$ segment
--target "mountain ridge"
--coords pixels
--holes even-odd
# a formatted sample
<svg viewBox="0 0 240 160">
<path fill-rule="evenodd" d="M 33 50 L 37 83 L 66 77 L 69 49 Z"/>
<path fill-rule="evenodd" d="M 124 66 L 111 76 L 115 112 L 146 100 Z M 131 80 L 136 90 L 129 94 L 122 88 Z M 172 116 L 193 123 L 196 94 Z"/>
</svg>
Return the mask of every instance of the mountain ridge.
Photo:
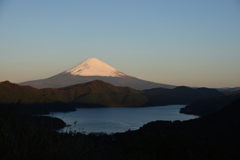
<svg viewBox="0 0 240 160">
<path fill-rule="evenodd" d="M 79 107 L 88 106 L 103 106 L 107 107 L 114 106 L 141 106 L 147 101 L 145 96 L 141 95 L 142 91 L 135 90 L 131 88 L 127 87 L 118 87 L 102 81 L 96 80 L 97 81 L 87 82 L 87 83 L 70 86 L 57 89 L 49 88 L 40 89 L 34 88 L 30 86 L 20 86 L 16 84 L 11 83 L 7 81 L 0 84 L 0 92 L 1 90 L 0 99 L 0 103 L 9 103 L 7 104 L 15 103 L 20 99 L 22 104 L 42 104 L 57 103 L 70 104 L 77 103 Z"/>
<path fill-rule="evenodd" d="M 181 108 L 180 113 L 189 114 L 191 114 L 201 116 L 205 116 L 213 113 L 217 111 L 225 106 L 229 105 L 230 104 L 234 101 L 238 99 L 240 99 L 240 93 L 238 93 L 236 94 L 224 95 L 219 97 L 215 97 L 202 99 L 199 99 L 188 105 L 183 108 Z"/>
<path fill-rule="evenodd" d="M 151 89 L 143 90 L 145 96 L 147 96 L 149 101 L 148 102 L 147 104 L 150 105 L 158 105 L 163 104 L 167 105 L 172 104 L 188 104 L 194 102 L 195 100 L 208 98 L 212 98 L 217 97 L 225 95 L 219 91 L 215 89 L 203 88 L 192 88 L 184 86 L 179 86 L 172 89 L 162 88 L 155 88 Z"/>
<path fill-rule="evenodd" d="M 119 106 L 132 107 L 139 106 L 137 107 L 158 106 L 178 104 L 188 104 L 197 99 L 217 97 L 224 94 L 214 89 L 203 88 L 195 89 L 183 86 L 172 89 L 160 88 L 151 89 L 147 90 L 136 90 L 132 88 L 128 87 L 123 87 L 115 86 L 109 83 L 99 80 L 94 81 L 88 82 L 81 84 L 72 85 L 56 89 L 52 88 L 37 89 L 30 86 L 21 86 L 7 81 L 0 83 L 0 104 L 11 104 L 18 103 L 19 100 L 21 100 L 21 104 L 30 106 L 26 109 L 31 109 L 31 106 L 42 108 L 49 108 L 55 111 L 60 111 L 62 110 L 67 111 L 69 106 L 71 111 L 79 107 L 110 107 Z"/>
</svg>

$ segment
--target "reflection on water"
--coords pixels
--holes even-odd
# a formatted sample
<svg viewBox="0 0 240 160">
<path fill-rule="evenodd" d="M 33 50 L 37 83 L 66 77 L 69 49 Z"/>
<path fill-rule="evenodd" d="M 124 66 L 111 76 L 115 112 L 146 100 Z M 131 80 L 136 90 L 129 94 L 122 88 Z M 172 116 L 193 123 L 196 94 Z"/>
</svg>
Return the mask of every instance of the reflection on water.
<svg viewBox="0 0 240 160">
<path fill-rule="evenodd" d="M 70 129 L 87 133 L 94 132 L 105 132 L 107 133 L 124 132 L 128 130 L 135 130 L 147 123 L 152 121 L 161 120 L 167 120 L 171 121 L 178 120 L 182 120 L 180 121 L 196 118 L 198 116 L 181 114 L 179 112 L 180 108 L 184 107 L 186 105 L 168 105 L 170 106 L 165 106 L 143 107 L 121 107 L 99 108 L 80 108 L 76 110 L 78 111 L 73 112 L 63 113 L 57 112 L 59 113 L 53 113 L 52 115 L 61 119 L 68 124 L 73 126 L 69 127 L 71 128 L 67 127 L 60 131 L 65 131 Z"/>
</svg>

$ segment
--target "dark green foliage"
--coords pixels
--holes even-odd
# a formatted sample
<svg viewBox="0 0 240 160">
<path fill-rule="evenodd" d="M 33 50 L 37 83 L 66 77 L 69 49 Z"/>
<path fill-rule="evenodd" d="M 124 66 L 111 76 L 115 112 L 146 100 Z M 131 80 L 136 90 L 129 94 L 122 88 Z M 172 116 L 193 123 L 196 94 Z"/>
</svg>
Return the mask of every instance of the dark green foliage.
<svg viewBox="0 0 240 160">
<path fill-rule="evenodd" d="M 119 93 L 111 92 L 108 92 L 104 93 L 92 93 L 82 97 L 79 99 L 75 101 L 77 102 L 84 103 L 88 104 L 106 106 L 140 106 L 146 102 L 147 100 L 147 98 L 145 96 L 139 95 L 132 93 Z"/>
<path fill-rule="evenodd" d="M 7 81 L 0 83 L 0 104 L 6 104 L 8 105 L 15 104 L 17 100 L 22 99 L 21 103 L 26 109 L 24 110 L 29 110 L 33 107 L 35 107 L 35 110 L 42 110 L 45 114 L 44 107 L 52 111 L 58 111 L 56 105 L 63 107 L 59 110 L 65 111 L 66 107 L 73 107 L 100 106 L 108 107 L 115 106 L 140 106 L 144 105 L 147 101 L 146 96 L 142 95 L 142 91 L 135 90 L 131 88 L 127 87 L 117 87 L 105 82 L 101 81 L 94 81 L 82 84 L 75 85 L 57 89 L 48 88 L 44 89 L 38 89 L 28 86 L 20 86 Z M 74 109 L 70 108 L 69 111 Z"/>
<path fill-rule="evenodd" d="M 41 109 L 42 111 L 47 109 L 53 111 L 57 111 L 56 103 L 61 105 L 63 107 L 59 110 L 66 111 L 68 106 L 70 111 L 74 110 L 73 107 L 102 107 L 125 106 L 154 106 L 174 104 L 187 104 L 192 102 L 197 99 L 213 97 L 218 97 L 224 94 L 214 89 L 203 88 L 199 88 L 195 89 L 186 87 L 178 87 L 171 89 L 158 88 L 141 91 L 137 90 L 127 87 L 118 87 L 102 81 L 98 80 L 91 82 L 69 86 L 61 88 L 55 89 L 52 88 L 38 89 L 28 86 L 21 86 L 8 82 L 8 81 L 0 83 L 0 104 L 9 104 L 14 103 L 21 98 L 23 105 L 28 105 L 26 110 L 30 110 L 28 106 L 32 107 L 31 104 L 33 104 L 36 108 L 35 110 Z M 46 108 L 40 108 L 42 104 Z"/>
<path fill-rule="evenodd" d="M 92 160 L 110 160 L 114 159 L 119 160 L 156 160 L 160 159 L 169 160 L 181 159 L 186 160 L 195 160 L 234 159 L 240 159 L 239 148 L 240 141 L 239 134 L 240 134 L 239 125 L 240 120 L 239 116 L 239 111 L 240 99 L 231 105 L 224 108 L 214 115 L 207 117 L 184 122 L 177 121 L 173 122 L 153 122 L 144 126 L 140 129 L 136 131 L 127 131 L 129 132 L 110 135 L 103 134 L 99 135 L 89 134 L 91 135 L 85 135 L 81 133 L 72 132 L 68 133 L 59 133 L 49 130 L 46 126 L 44 122 L 42 127 L 33 122 L 32 118 L 26 118 L 23 123 L 20 121 L 19 116 L 11 112 L 1 111 L 0 120 L 0 159 L 22 159 L 26 160 L 35 159 L 53 160 L 57 159 L 60 160 L 64 159 L 73 160 L 77 159 Z M 221 118 L 224 113 L 227 116 L 232 116 L 227 119 L 221 121 Z M 34 118 L 41 120 L 38 116 Z"/>
<path fill-rule="evenodd" d="M 182 86 L 172 89 L 160 88 L 156 88 L 144 90 L 144 95 L 147 96 L 148 100 L 149 100 L 147 104 L 148 105 L 156 106 L 157 105 L 161 105 L 180 104 L 188 104 L 198 99 L 210 98 L 217 97 L 225 95 L 219 91 L 214 89 L 204 88 L 193 88 Z"/>
<path fill-rule="evenodd" d="M 15 126 L 10 126 L 3 122 L 0 129 L 0 159 L 23 159 L 27 160 L 34 159 L 43 159 L 45 160 L 52 159 L 66 160 L 64 159 L 73 160 L 78 159 L 93 160 L 97 159 L 104 160 L 109 160 L 113 159 L 120 160 L 130 160 L 135 159 L 140 160 L 163 159 L 167 160 L 176 159 L 182 159 L 187 160 L 194 159 L 198 160 L 203 159 L 209 160 L 214 159 L 231 159 L 236 156 L 240 156 L 237 154 L 239 147 L 228 142 L 221 141 L 213 134 L 207 134 L 199 136 L 184 134 L 177 131 L 173 131 L 165 136 L 160 133 L 139 135 L 128 133 L 116 135 L 102 135 L 98 136 L 92 135 L 86 135 L 79 133 L 58 133 L 44 129 L 42 129 L 32 126 L 23 126 L 19 125 Z"/>
<path fill-rule="evenodd" d="M 240 94 L 239 93 L 237 94 L 231 94 L 226 96 L 222 96 L 213 98 L 201 99 L 197 100 L 181 109 L 180 112 L 180 113 L 191 114 L 202 116 L 204 116 L 215 112 L 219 110 L 225 106 L 230 104 L 234 101 L 240 98 Z"/>
<path fill-rule="evenodd" d="M 167 159 L 182 159 L 187 160 L 196 159 L 220 159 L 224 158 L 228 159 L 231 155 L 238 151 L 235 147 L 234 150 L 228 149 L 229 145 L 218 140 L 213 136 L 215 135 L 208 134 L 200 136 L 195 136 L 181 133 L 181 132 L 176 131 L 163 136 L 161 133 L 143 135 L 136 138 L 125 135 L 122 135 L 122 137 L 119 141 L 119 145 L 122 150 L 122 154 L 124 154 L 127 159 Z"/>
<path fill-rule="evenodd" d="M 240 99 L 228 106 L 224 107 L 219 111 L 211 115 L 201 118 L 184 122 L 176 121 L 172 122 L 168 121 L 158 121 L 147 124 L 136 131 L 129 131 L 125 133 L 109 135 L 104 134 L 98 135 L 91 134 L 87 135 L 80 133 L 73 132 L 65 133 L 58 133 L 52 130 L 65 126 L 61 120 L 48 117 L 32 116 L 16 113 L 21 106 L 19 99 L 22 99 L 22 103 L 28 102 L 37 105 L 45 100 L 51 102 L 64 95 L 63 92 L 68 91 L 67 98 L 77 103 L 92 105 L 100 104 L 108 106 L 123 105 L 131 105 L 144 103 L 147 100 L 140 91 L 133 90 L 129 88 L 116 88 L 98 81 L 90 85 L 86 84 L 80 85 L 82 90 L 79 90 L 79 86 L 75 87 L 63 88 L 56 92 L 51 89 L 38 90 L 31 87 L 20 87 L 13 84 L 1 85 L 0 100 L 17 104 L 6 106 L 6 104 L 0 107 L 0 159 L 6 160 L 17 159 L 31 160 L 36 159 L 49 160 L 47 159 L 70 160 L 80 159 L 89 160 L 114 160 L 148 160 L 155 159 L 174 160 L 178 159 L 191 160 L 234 159 L 239 159 L 240 139 L 239 137 L 240 133 L 240 120 L 239 116 L 240 112 Z M 54 104 L 57 108 L 61 107 L 62 103 L 59 102 Z M 36 101 L 40 96 L 41 102 Z M 8 89 L 9 85 L 15 89 Z M 49 98 L 41 98 L 45 96 Z"/>
</svg>

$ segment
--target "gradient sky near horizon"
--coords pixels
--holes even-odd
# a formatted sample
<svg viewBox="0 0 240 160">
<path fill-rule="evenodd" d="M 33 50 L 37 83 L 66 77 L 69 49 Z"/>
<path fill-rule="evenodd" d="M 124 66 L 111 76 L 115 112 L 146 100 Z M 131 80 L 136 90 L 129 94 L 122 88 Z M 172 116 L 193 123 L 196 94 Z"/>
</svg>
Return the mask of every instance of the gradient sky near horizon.
<svg viewBox="0 0 240 160">
<path fill-rule="evenodd" d="M 39 1 L 29 0 L 0 0 L 0 81 L 8 80 L 15 83 L 31 80 L 48 78 L 74 66 L 87 58 L 96 58 L 125 73 L 142 79 L 166 84 L 202 87 L 240 87 L 240 0 L 234 0 L 169 0 L 165 1 L 157 0 L 87 0 L 43 0 Z"/>
</svg>

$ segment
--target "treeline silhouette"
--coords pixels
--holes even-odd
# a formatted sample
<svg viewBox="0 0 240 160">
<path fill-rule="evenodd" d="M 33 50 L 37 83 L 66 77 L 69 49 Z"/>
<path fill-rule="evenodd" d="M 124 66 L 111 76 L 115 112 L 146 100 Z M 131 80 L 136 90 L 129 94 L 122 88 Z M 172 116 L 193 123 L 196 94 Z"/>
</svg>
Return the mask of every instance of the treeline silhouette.
<svg viewBox="0 0 240 160">
<path fill-rule="evenodd" d="M 56 132 L 49 128 L 43 125 L 36 125 L 36 123 L 29 123 L 33 119 L 27 119 L 25 123 L 20 122 L 17 113 L 5 110 L 1 111 L 0 120 L 0 159 L 71 159 L 85 159 L 89 160 L 102 159 L 159 159 L 182 159 L 186 160 L 195 159 L 233 159 L 240 158 L 239 150 L 240 139 L 239 137 L 240 131 L 239 127 L 240 123 L 239 113 L 240 115 L 240 98 L 231 104 L 225 107 L 213 114 L 198 119 L 181 122 L 177 121 L 172 122 L 168 121 L 158 121 L 147 124 L 135 131 L 128 131 L 124 133 L 118 133 L 110 135 L 104 134 L 91 134 L 87 135 L 75 132 L 61 133 Z"/>
</svg>

